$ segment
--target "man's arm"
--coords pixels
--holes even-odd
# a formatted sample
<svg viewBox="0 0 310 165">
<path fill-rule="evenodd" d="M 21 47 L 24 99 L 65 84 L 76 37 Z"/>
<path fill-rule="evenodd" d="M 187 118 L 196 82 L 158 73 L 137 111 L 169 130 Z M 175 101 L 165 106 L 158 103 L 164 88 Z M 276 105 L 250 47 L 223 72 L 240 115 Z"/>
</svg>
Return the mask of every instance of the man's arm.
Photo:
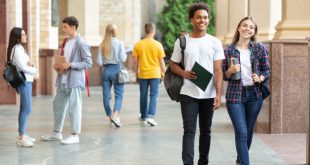
<svg viewBox="0 0 310 165">
<path fill-rule="evenodd" d="M 164 76 L 165 70 L 166 67 L 165 66 L 164 58 L 162 57 L 161 57 L 159 59 L 161 71 L 161 80 Z"/>
<path fill-rule="evenodd" d="M 137 56 L 132 56 L 134 57 L 134 61 L 136 64 L 135 70 L 136 72 L 136 82 L 138 82 L 138 78 L 139 68 L 139 60 Z"/>
<path fill-rule="evenodd" d="M 184 70 L 180 67 L 178 63 L 174 62 L 171 59 L 169 64 L 172 72 L 186 79 L 195 79 L 196 77 L 195 73 L 191 71 L 188 71 Z"/>
<path fill-rule="evenodd" d="M 222 67 L 222 60 L 218 60 L 214 61 L 214 83 L 216 91 L 216 98 L 214 100 L 214 105 L 213 103 L 214 109 L 215 109 L 219 108 L 221 104 L 221 94 L 223 78 Z"/>
</svg>

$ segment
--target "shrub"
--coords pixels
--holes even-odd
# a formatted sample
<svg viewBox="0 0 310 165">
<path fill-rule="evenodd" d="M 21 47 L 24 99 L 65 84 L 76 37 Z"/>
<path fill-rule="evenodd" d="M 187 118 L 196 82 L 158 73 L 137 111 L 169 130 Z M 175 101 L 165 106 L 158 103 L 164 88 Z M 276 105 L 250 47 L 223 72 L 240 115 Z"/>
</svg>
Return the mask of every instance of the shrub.
<svg viewBox="0 0 310 165">
<path fill-rule="evenodd" d="M 208 26 L 207 31 L 209 34 L 214 35 L 215 33 L 215 13 L 214 0 L 167 0 L 167 6 L 165 6 L 163 10 L 158 16 L 158 20 L 157 25 L 162 37 L 160 40 L 161 40 L 165 49 L 167 57 L 170 57 L 173 50 L 173 48 L 175 41 L 179 36 L 181 32 L 190 32 L 192 27 L 190 22 L 188 19 L 188 8 L 192 3 L 197 2 L 203 2 L 207 3 L 210 7 L 211 11 L 210 21 Z"/>
</svg>

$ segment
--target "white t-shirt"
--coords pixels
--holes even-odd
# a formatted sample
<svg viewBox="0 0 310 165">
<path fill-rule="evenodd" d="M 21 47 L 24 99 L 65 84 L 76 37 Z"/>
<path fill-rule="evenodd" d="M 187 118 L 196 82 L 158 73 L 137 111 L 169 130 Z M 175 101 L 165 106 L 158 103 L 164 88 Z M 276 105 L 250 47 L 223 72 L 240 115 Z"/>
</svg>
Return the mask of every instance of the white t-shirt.
<svg viewBox="0 0 310 165">
<path fill-rule="evenodd" d="M 252 77 L 252 71 L 251 66 L 250 55 L 251 53 L 249 49 L 241 49 L 237 48 L 240 53 L 241 72 L 241 81 L 242 79 L 243 86 L 252 86 L 254 85 Z"/>
<path fill-rule="evenodd" d="M 185 36 L 186 40 L 186 47 L 184 51 L 184 60 L 185 70 L 191 70 L 195 62 L 199 63 L 202 66 L 211 73 L 214 74 L 213 62 L 218 60 L 222 60 L 225 58 L 223 48 L 220 40 L 208 34 L 203 37 L 199 38 L 192 38 L 187 35 Z M 210 83 L 205 91 L 202 90 L 189 80 L 184 78 L 184 83 L 181 89 L 181 94 L 183 94 L 194 98 L 203 99 L 208 98 L 212 98 L 216 97 L 216 93 L 213 81 L 213 77 Z M 175 43 L 174 50 L 172 55 L 171 60 L 177 63 L 180 63 L 182 57 L 179 38 Z"/>
<path fill-rule="evenodd" d="M 64 49 L 64 53 L 65 61 L 68 63 L 70 63 L 70 60 L 72 52 L 76 42 L 76 37 L 75 37 L 71 39 L 68 39 L 65 45 Z M 61 82 L 64 84 L 66 83 L 68 75 L 68 72 L 65 72 L 62 76 Z"/>
</svg>

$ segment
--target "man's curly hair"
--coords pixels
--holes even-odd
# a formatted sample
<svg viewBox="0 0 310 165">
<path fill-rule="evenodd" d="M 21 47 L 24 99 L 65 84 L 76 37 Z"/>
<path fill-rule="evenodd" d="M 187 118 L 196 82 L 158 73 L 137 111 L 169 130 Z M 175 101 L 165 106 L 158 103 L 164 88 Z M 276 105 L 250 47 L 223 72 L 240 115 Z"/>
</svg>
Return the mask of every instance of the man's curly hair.
<svg viewBox="0 0 310 165">
<path fill-rule="evenodd" d="M 211 11 L 210 10 L 209 4 L 208 6 L 206 3 L 202 2 L 197 2 L 199 3 L 195 3 L 190 6 L 188 10 L 189 15 L 187 16 L 189 16 L 189 20 L 193 18 L 195 14 L 196 11 L 199 10 L 206 10 L 209 16 Z"/>
</svg>

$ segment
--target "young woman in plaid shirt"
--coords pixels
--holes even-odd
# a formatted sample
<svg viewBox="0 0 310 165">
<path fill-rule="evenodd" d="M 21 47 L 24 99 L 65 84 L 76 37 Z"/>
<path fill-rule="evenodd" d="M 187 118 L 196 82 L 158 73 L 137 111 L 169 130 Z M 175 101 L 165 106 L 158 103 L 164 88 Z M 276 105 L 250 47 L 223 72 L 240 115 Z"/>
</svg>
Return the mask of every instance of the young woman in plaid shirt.
<svg viewBox="0 0 310 165">
<path fill-rule="evenodd" d="M 261 43 L 256 42 L 257 26 L 253 18 L 251 17 L 245 17 L 239 22 L 231 45 L 225 48 L 224 52 L 225 54 L 225 59 L 222 64 L 224 75 L 224 80 L 228 81 L 228 85 L 226 93 L 226 104 L 235 132 L 235 140 L 237 152 L 237 156 L 236 165 L 250 165 L 249 156 L 249 149 L 251 145 L 253 134 L 253 130 L 259 113 L 261 109 L 263 100 L 262 97 L 262 93 L 259 87 L 260 84 L 268 79 L 270 75 L 270 69 L 268 57 L 268 52 L 265 46 Z M 233 75 L 237 73 L 241 75 L 239 79 Z M 234 64 L 232 58 L 236 58 L 238 62 Z"/>
</svg>

